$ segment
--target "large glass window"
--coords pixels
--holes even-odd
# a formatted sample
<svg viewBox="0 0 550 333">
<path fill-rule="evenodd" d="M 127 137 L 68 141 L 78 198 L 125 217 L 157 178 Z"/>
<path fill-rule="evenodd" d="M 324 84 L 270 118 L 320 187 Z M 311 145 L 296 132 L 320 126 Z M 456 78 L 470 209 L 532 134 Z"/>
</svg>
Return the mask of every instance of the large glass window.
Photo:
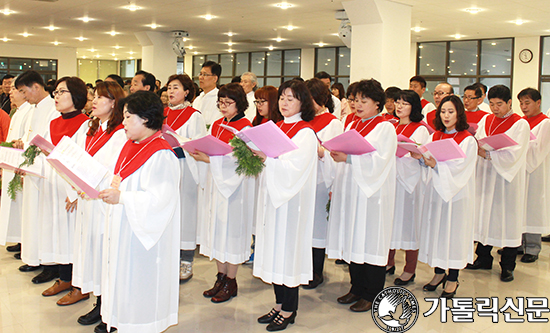
<svg viewBox="0 0 550 333">
<path fill-rule="evenodd" d="M 349 86 L 350 68 L 350 49 L 346 47 L 333 47 L 331 48 L 317 48 L 315 55 L 315 73 L 325 71 L 333 77 L 333 82 L 330 84 L 338 82 L 343 84 L 345 90 Z"/>
<path fill-rule="evenodd" d="M 0 76 L 4 75 L 9 74 L 16 76 L 22 73 L 27 70 L 34 70 L 41 74 L 41 75 L 45 82 L 51 79 L 57 80 L 57 67 L 58 63 L 56 59 L 40 59 L 18 58 L 0 57 Z"/>
<path fill-rule="evenodd" d="M 419 43 L 417 51 L 417 65 L 416 74 L 424 77 L 427 82 L 426 94 L 422 97 L 433 102 L 432 91 L 439 82 L 447 82 L 453 86 L 456 95 L 462 95 L 465 87 L 478 81 L 489 87 L 498 84 L 504 84 L 511 88 L 512 78 L 513 39 L 508 37 L 503 39 L 478 40 Z"/>
</svg>

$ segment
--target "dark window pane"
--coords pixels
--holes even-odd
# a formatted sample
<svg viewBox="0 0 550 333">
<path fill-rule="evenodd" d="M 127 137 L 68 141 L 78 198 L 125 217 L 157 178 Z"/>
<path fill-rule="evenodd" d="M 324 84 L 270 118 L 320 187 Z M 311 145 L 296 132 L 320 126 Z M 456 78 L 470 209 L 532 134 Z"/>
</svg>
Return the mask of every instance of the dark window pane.
<svg viewBox="0 0 550 333">
<path fill-rule="evenodd" d="M 220 64 L 222 68 L 222 76 L 227 77 L 233 77 L 233 67 L 234 55 L 232 54 L 224 54 L 220 55 Z"/>
<path fill-rule="evenodd" d="M 32 61 L 29 59 L 23 59 L 11 58 L 10 61 L 9 69 L 11 70 L 15 70 L 24 71 L 32 69 Z"/>
<path fill-rule="evenodd" d="M 235 73 L 236 75 L 240 75 L 244 73 L 244 72 L 248 72 L 249 64 L 248 62 L 249 58 L 249 53 L 238 53 L 240 54 L 236 54 L 236 61 L 237 61 L 236 65 L 236 69 Z"/>
<path fill-rule="evenodd" d="M 284 51 L 284 57 L 285 61 L 284 66 L 284 75 L 287 76 L 299 76 L 300 74 L 300 63 L 301 51 L 299 50 L 286 50 L 288 51 Z"/>
<path fill-rule="evenodd" d="M 335 59 L 336 53 L 336 48 L 318 48 L 316 54 L 317 55 L 316 62 L 316 72 L 324 71 L 331 75 L 335 75 L 336 67 L 336 63 Z"/>
<path fill-rule="evenodd" d="M 338 61 L 338 75 L 343 76 L 348 75 L 349 77 L 350 73 L 350 49 L 346 47 L 341 47 L 339 48 Z"/>
<path fill-rule="evenodd" d="M 251 54 L 251 72 L 252 72 L 258 76 L 264 76 L 265 74 L 264 68 L 265 64 L 265 53 L 263 52 L 255 52 Z"/>
<path fill-rule="evenodd" d="M 459 42 L 451 42 L 450 44 L 449 57 L 450 61 L 449 66 L 449 75 L 477 75 L 477 57 L 478 59 L 477 50 L 477 41 L 463 41 Z"/>
<path fill-rule="evenodd" d="M 512 53 L 512 39 L 498 39 L 496 40 L 486 40 L 482 41 L 481 50 L 481 62 L 480 75 L 511 75 Z"/>
<path fill-rule="evenodd" d="M 282 69 L 282 51 L 271 51 L 266 53 L 267 59 L 267 75 L 270 76 L 279 76 L 283 73 L 281 73 Z"/>
<path fill-rule="evenodd" d="M 421 75 L 445 75 L 446 46 L 446 42 L 439 42 L 437 43 L 423 43 L 419 44 L 418 49 L 418 60 L 419 67 L 417 72 Z"/>
<path fill-rule="evenodd" d="M 193 59 L 193 73 L 192 75 L 196 77 L 199 74 L 202 67 L 202 65 L 205 61 L 205 57 L 203 56 L 194 56 Z"/>
</svg>

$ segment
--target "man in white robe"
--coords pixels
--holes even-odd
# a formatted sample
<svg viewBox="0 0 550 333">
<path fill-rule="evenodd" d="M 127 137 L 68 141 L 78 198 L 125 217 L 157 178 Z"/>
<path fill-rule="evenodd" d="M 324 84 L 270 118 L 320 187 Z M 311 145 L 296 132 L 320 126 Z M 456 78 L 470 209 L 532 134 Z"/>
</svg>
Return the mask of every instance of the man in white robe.
<svg viewBox="0 0 550 333">
<path fill-rule="evenodd" d="M 247 100 L 249 105 L 245 113 L 246 118 L 252 122 L 256 115 L 256 107 L 254 103 L 255 99 L 254 92 L 257 87 L 257 78 L 255 74 L 251 72 L 246 72 L 241 75 L 241 79 L 240 84 L 243 88 L 246 94 Z"/>
<path fill-rule="evenodd" d="M 436 108 L 434 104 L 423 98 L 423 95 L 426 91 L 427 83 L 425 79 L 421 76 L 413 76 L 409 82 L 409 89 L 414 91 L 418 94 L 421 99 L 422 113 L 425 117 L 430 112 L 435 110 Z"/>
<path fill-rule="evenodd" d="M 221 74 L 222 68 L 218 63 L 211 61 L 206 61 L 202 66 L 199 76 L 199 83 L 200 87 L 203 91 L 201 93 L 193 102 L 193 107 L 201 112 L 204 118 L 206 125 L 208 126 L 221 117 L 221 113 L 217 107 L 217 102 L 218 92 L 217 83 Z"/>
</svg>

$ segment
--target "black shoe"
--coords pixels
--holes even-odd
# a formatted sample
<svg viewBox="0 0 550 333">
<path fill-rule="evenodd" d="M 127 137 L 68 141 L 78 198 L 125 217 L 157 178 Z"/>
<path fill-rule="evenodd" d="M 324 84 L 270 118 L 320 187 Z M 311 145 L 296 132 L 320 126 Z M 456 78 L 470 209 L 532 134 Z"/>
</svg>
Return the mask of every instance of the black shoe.
<svg viewBox="0 0 550 333">
<path fill-rule="evenodd" d="M 414 282 L 415 276 L 415 274 L 413 274 L 409 280 L 406 280 L 406 281 L 399 278 L 397 278 L 394 280 L 394 284 L 400 286 L 405 286 L 412 282 Z"/>
<path fill-rule="evenodd" d="M 100 309 L 100 301 L 97 302 L 92 310 L 86 314 L 81 316 L 77 320 L 79 324 L 84 325 L 91 325 L 96 323 L 100 321 L 101 320 Z"/>
<path fill-rule="evenodd" d="M 390 267 L 392 268 L 386 269 L 386 274 L 391 275 L 393 275 L 395 272 L 395 266 Z"/>
<path fill-rule="evenodd" d="M 14 258 L 18 260 L 21 260 L 21 253 L 19 252 L 14 254 Z"/>
<path fill-rule="evenodd" d="M 541 241 L 546 242 L 550 242 L 550 235 L 546 235 L 548 236 L 543 236 L 541 237 Z"/>
<path fill-rule="evenodd" d="M 524 254 L 520 260 L 525 263 L 530 263 L 534 262 L 538 259 L 538 255 Z"/>
<path fill-rule="evenodd" d="M 457 280 L 457 285 L 454 291 L 452 292 L 446 292 L 444 289 L 441 295 L 441 298 L 452 299 L 454 297 L 459 286 L 459 284 Z"/>
<path fill-rule="evenodd" d="M 473 264 L 468 264 L 466 267 L 466 269 L 472 270 L 485 269 L 489 270 L 492 269 L 492 259 L 490 262 L 484 263 L 480 260 L 478 260 L 476 259 Z"/>
<path fill-rule="evenodd" d="M 102 322 L 96 326 L 94 330 L 94 333 L 105 333 L 114 332 L 118 330 L 112 326 L 109 332 L 107 331 L 107 327 L 106 323 Z"/>
<path fill-rule="evenodd" d="M 500 280 L 504 282 L 509 282 L 514 280 L 513 270 L 502 269 L 501 273 Z"/>
<path fill-rule="evenodd" d="M 23 272 L 29 272 L 34 271 L 40 269 L 41 266 L 35 266 L 23 265 L 19 267 L 19 270 Z"/>
<path fill-rule="evenodd" d="M 423 286 L 423 290 L 426 291 L 435 291 L 440 284 L 445 284 L 445 283 L 447 280 L 447 274 L 445 273 L 442 279 L 435 285 L 427 284 Z"/>
<path fill-rule="evenodd" d="M 308 284 L 303 286 L 304 289 L 314 289 L 320 285 L 322 282 L 323 284 L 324 279 L 321 275 L 320 277 L 317 273 L 314 273 L 314 277 L 312 281 L 311 279 Z"/>
<path fill-rule="evenodd" d="M 290 317 L 286 318 L 285 318 L 279 313 L 273 320 L 266 328 L 267 331 L 278 331 L 286 329 L 286 328 L 289 324 L 293 324 L 295 322 L 296 312 L 295 310 Z"/>
<path fill-rule="evenodd" d="M 6 250 L 9 252 L 21 252 L 21 243 L 17 243 L 19 244 L 8 246 L 7 245 Z"/>
<path fill-rule="evenodd" d="M 335 259 L 335 264 L 340 265 L 348 264 L 343 260 L 341 259 L 337 259 L 336 261 Z"/>
<path fill-rule="evenodd" d="M 271 323 L 280 312 L 281 311 L 276 311 L 276 310 L 272 308 L 270 312 L 262 316 L 257 319 L 258 322 L 263 324 L 267 324 Z"/>
<path fill-rule="evenodd" d="M 44 269 L 39 275 L 35 276 L 32 280 L 33 283 L 38 284 L 48 282 L 53 280 L 59 277 L 59 272 L 57 268 L 55 269 Z"/>
</svg>

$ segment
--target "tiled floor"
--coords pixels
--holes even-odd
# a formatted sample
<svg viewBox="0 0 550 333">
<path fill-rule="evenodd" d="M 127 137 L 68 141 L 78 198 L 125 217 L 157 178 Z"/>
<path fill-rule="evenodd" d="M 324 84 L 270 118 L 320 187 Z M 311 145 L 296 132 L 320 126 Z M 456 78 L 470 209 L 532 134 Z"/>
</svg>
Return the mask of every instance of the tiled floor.
<svg viewBox="0 0 550 333">
<path fill-rule="evenodd" d="M 191 280 L 180 285 L 180 301 L 179 324 L 165 331 L 170 333 L 183 332 L 265 332 L 265 326 L 257 323 L 256 318 L 265 313 L 273 306 L 274 298 L 272 287 L 252 277 L 252 266 L 246 265 L 240 268 L 237 280 L 239 285 L 239 295 L 226 303 L 214 304 L 202 296 L 203 290 L 210 288 L 214 281 L 216 273 L 215 263 L 197 254 L 194 267 L 194 275 Z M 0 333 L 45 332 L 93 332 L 94 326 L 81 326 L 76 321 L 78 317 L 92 309 L 94 298 L 66 307 L 60 307 L 55 304 L 58 296 L 48 298 L 41 296 L 41 292 L 52 284 L 34 285 L 30 281 L 36 273 L 22 273 L 17 269 L 22 262 L 14 259 L 11 254 L 0 248 Z M 346 265 L 335 265 L 334 260 L 327 260 L 325 268 L 325 282 L 315 290 L 300 290 L 300 300 L 298 316 L 294 325 L 290 325 L 286 332 L 382 332 L 374 324 L 370 313 L 352 313 L 347 306 L 336 303 L 336 298 L 349 291 L 349 276 Z M 492 271 L 461 271 L 458 297 L 498 297 L 502 307 L 505 297 L 550 296 L 550 246 L 546 243 L 538 261 L 530 264 L 518 262 L 513 283 L 504 283 L 499 280 L 499 264 L 494 265 Z M 453 323 L 449 312 L 449 323 L 440 323 L 439 310 L 428 318 L 421 315 L 430 309 L 431 303 L 424 301 L 424 297 L 437 297 L 441 291 L 431 293 L 422 291 L 422 286 L 429 281 L 433 270 L 424 264 L 419 264 L 415 283 L 409 286 L 419 301 L 421 314 L 416 323 L 409 332 L 512 332 L 516 333 L 550 332 L 550 323 L 540 324 L 527 323 L 521 324 L 505 323 L 501 313 L 497 324 L 493 324 L 490 318 L 474 316 L 475 323 Z M 387 278 L 386 286 L 392 285 L 393 280 L 402 270 L 404 253 L 397 252 L 397 274 Z M 542 317 L 550 318 L 548 313 Z"/>
</svg>

